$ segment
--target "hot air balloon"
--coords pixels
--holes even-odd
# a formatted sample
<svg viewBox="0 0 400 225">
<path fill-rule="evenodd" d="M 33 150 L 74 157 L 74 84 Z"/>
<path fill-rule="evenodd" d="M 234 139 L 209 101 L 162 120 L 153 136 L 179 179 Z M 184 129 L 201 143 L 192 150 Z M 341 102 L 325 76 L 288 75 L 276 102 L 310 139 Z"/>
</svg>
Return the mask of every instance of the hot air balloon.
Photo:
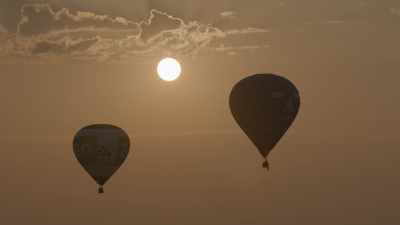
<svg viewBox="0 0 400 225">
<path fill-rule="evenodd" d="M 269 165 L 267 157 L 270 152 L 286 132 L 296 118 L 300 105 L 300 98 L 299 93 L 294 84 L 287 79 L 277 75 L 271 74 L 256 74 L 243 79 L 236 84 L 231 91 L 229 103 L 232 114 L 234 118 L 240 127 L 258 149 L 258 150 L 265 159 L 263 167 L 269 169 Z"/>
<path fill-rule="evenodd" d="M 130 142 L 128 135 L 120 128 L 112 125 L 102 124 L 98 124 L 85 127 L 78 131 L 75 136 L 73 142 L 73 150 L 76 158 L 89 175 L 95 180 L 98 185 L 98 193 L 104 193 L 103 185 L 107 182 L 114 173 L 118 170 L 125 160 L 129 152 Z"/>
</svg>

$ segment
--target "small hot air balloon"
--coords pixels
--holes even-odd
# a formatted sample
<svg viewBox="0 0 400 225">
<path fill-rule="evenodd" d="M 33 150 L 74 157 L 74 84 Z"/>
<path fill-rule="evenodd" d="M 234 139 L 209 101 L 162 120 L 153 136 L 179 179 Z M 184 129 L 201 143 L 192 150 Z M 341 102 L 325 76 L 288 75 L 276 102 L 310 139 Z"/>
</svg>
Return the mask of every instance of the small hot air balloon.
<svg viewBox="0 0 400 225">
<path fill-rule="evenodd" d="M 100 124 L 96 124 L 85 127 L 78 131 L 73 140 L 73 150 L 76 157 L 79 162 L 86 171 L 96 182 L 99 186 L 98 189 L 98 193 L 104 193 L 103 186 L 117 170 L 118 170 L 125 160 L 129 152 L 130 142 L 128 135 L 120 128 L 112 125 Z"/>
<path fill-rule="evenodd" d="M 300 107 L 300 97 L 297 88 L 288 79 L 272 74 L 256 74 L 243 79 L 234 86 L 231 92 L 229 103 L 232 114 L 237 123 L 254 144 L 265 159 L 263 167 L 269 169 L 269 165 L 267 157 L 270 152 L 289 128 L 295 119 Z"/>
</svg>

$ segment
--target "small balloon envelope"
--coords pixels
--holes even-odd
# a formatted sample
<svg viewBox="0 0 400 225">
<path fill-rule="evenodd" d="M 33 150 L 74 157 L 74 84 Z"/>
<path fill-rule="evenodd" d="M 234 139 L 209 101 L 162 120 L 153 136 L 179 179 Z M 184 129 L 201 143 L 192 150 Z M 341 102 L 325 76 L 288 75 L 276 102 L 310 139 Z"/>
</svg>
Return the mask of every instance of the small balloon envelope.
<svg viewBox="0 0 400 225">
<path fill-rule="evenodd" d="M 129 152 L 130 142 L 128 135 L 120 128 L 112 125 L 102 124 L 98 124 L 85 127 L 78 131 L 75 136 L 73 142 L 73 150 L 77 160 L 86 171 L 96 182 L 99 186 L 98 193 L 104 193 L 103 186 L 120 167 L 125 160 Z"/>
<path fill-rule="evenodd" d="M 289 128 L 295 119 L 298 113 L 300 105 L 300 98 L 299 93 L 294 84 L 284 77 L 272 74 L 256 74 L 243 79 L 234 86 L 231 92 L 229 102 L 232 114 L 237 123 L 253 143 L 258 149 L 260 153 L 266 160 L 262 166 L 269 169 L 269 164 L 266 158 L 270 152 Z"/>
</svg>

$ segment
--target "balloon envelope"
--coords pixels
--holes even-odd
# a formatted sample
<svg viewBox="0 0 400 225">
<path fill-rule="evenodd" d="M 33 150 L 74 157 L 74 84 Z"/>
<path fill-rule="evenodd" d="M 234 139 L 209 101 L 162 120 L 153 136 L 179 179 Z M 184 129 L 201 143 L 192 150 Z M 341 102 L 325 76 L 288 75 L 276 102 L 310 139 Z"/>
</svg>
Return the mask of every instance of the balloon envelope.
<svg viewBox="0 0 400 225">
<path fill-rule="evenodd" d="M 103 193 L 103 189 L 102 187 L 119 168 L 125 160 L 129 152 L 130 142 L 128 135 L 120 128 L 112 125 L 100 124 L 85 127 L 78 131 L 73 140 L 73 150 L 77 159 L 82 166 L 96 182 L 99 186 L 99 193 Z"/>
<path fill-rule="evenodd" d="M 272 74 L 257 74 L 246 78 L 237 83 L 232 89 L 229 102 L 232 114 L 238 124 L 258 149 L 265 159 L 270 152 L 285 133 L 293 122 L 298 112 L 300 105 L 300 99 L 298 90 L 290 81 L 283 77 Z M 267 159 L 263 166 L 269 168 Z"/>
</svg>

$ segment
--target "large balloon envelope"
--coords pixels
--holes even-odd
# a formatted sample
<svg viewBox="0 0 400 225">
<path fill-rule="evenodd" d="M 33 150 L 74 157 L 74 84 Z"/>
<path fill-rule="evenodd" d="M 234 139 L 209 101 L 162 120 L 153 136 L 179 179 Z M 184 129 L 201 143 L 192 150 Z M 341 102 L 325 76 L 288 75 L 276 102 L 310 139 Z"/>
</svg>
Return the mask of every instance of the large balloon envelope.
<svg viewBox="0 0 400 225">
<path fill-rule="evenodd" d="M 285 78 L 272 74 L 256 74 L 243 79 L 234 86 L 231 92 L 229 101 L 232 114 L 238 124 L 254 144 L 265 159 L 263 166 L 269 170 L 269 164 L 267 160 L 267 156 L 292 124 L 295 119 L 300 107 L 300 100 L 299 93 L 294 84 Z"/>
<path fill-rule="evenodd" d="M 73 140 L 73 150 L 76 157 L 79 162 L 86 171 L 96 182 L 99 186 L 98 193 L 104 193 L 103 186 L 120 167 L 125 160 L 129 152 L 130 142 L 128 135 L 120 128 L 112 125 L 102 124 L 97 124 L 95 125 L 87 126 L 78 131 Z"/>
</svg>

